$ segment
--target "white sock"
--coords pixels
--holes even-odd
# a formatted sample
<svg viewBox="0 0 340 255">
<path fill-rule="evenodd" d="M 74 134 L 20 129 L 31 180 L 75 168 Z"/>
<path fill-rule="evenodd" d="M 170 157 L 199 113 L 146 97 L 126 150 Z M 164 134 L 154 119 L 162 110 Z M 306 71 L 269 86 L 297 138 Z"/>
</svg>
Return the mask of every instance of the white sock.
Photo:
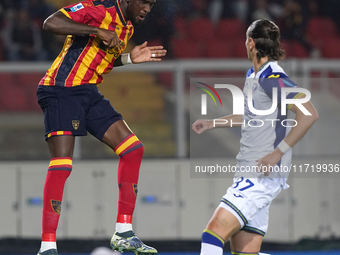
<svg viewBox="0 0 340 255">
<path fill-rule="evenodd" d="M 132 231 L 132 224 L 130 223 L 116 223 L 116 231 L 119 233 L 127 232 L 128 231 Z"/>
<path fill-rule="evenodd" d="M 201 251 L 200 255 L 223 255 L 223 249 L 221 247 L 206 243 L 202 243 L 201 246 Z"/>
<path fill-rule="evenodd" d="M 42 241 L 41 244 L 40 252 L 43 252 L 50 249 L 57 249 L 56 242 L 50 242 Z"/>
</svg>

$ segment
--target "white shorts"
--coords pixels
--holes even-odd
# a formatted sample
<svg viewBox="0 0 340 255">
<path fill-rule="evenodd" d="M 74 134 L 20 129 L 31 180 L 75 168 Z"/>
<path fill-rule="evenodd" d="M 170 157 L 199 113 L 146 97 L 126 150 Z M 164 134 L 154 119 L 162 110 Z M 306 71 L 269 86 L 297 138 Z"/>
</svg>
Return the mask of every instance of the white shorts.
<svg viewBox="0 0 340 255">
<path fill-rule="evenodd" d="M 274 180 L 274 185 L 263 185 L 264 178 L 267 178 L 265 181 L 267 183 L 271 181 L 266 177 L 262 178 L 247 178 L 242 177 L 234 179 L 234 184 L 228 189 L 226 194 L 223 197 L 219 206 L 229 211 L 239 220 L 242 230 L 254 232 L 264 236 L 268 228 L 269 210 L 270 205 L 273 200 L 280 192 L 282 188 L 281 185 L 276 185 Z"/>
</svg>

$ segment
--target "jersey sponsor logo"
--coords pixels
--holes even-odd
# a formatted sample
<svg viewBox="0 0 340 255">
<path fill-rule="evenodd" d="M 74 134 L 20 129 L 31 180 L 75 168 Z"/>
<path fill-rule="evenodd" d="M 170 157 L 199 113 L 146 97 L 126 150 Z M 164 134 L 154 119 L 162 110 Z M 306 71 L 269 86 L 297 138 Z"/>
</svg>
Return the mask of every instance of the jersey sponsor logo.
<svg viewBox="0 0 340 255">
<path fill-rule="evenodd" d="M 105 45 L 103 41 L 102 41 L 98 44 L 98 48 L 103 51 L 107 53 L 108 54 L 113 55 L 113 56 L 116 60 L 120 55 L 123 49 L 124 51 L 125 47 L 126 46 L 124 41 L 120 40 L 120 52 L 117 45 L 113 46 L 115 47 L 109 48 Z"/>
<path fill-rule="evenodd" d="M 281 76 L 279 74 L 275 75 L 273 75 L 275 74 L 271 75 L 267 78 L 279 78 Z"/>
<path fill-rule="evenodd" d="M 53 211 L 59 215 L 60 215 L 61 209 L 61 203 L 63 202 L 56 200 L 51 200 L 51 204 Z"/>
<path fill-rule="evenodd" d="M 72 125 L 75 130 L 77 130 L 79 128 L 80 122 L 79 120 L 72 120 Z"/>
<path fill-rule="evenodd" d="M 70 8 L 71 11 L 74 12 L 75 12 L 84 8 L 83 4 L 81 3 L 78 4 Z"/>
</svg>

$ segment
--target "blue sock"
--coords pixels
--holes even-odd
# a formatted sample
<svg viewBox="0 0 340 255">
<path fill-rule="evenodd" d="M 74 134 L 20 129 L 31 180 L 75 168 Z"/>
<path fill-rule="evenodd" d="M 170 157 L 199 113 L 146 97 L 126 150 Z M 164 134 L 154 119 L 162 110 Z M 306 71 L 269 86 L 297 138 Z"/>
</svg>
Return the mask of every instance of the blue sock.
<svg viewBox="0 0 340 255">
<path fill-rule="evenodd" d="M 201 247 L 201 251 L 200 255 L 222 255 L 223 253 L 224 240 L 222 238 L 212 231 L 207 229 L 206 228 L 203 232 L 202 236 Z"/>
</svg>

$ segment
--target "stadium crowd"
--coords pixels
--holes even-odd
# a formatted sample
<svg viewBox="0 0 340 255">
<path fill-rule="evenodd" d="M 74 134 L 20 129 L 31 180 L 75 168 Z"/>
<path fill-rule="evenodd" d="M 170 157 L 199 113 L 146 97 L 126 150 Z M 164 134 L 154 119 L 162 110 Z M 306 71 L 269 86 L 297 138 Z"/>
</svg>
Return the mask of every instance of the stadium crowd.
<svg viewBox="0 0 340 255">
<path fill-rule="evenodd" d="M 254 20 L 263 18 L 275 21 L 280 27 L 282 34 L 282 42 L 286 51 L 287 57 L 316 57 L 339 58 L 340 54 L 331 45 L 339 45 L 340 39 L 338 28 L 340 24 L 340 17 L 337 12 L 340 8 L 340 1 L 336 0 L 323 1 L 319 0 L 216 0 L 158 0 L 154 8 L 158 10 L 151 13 L 146 21 L 136 29 L 132 41 L 137 44 L 142 44 L 146 39 L 151 44 L 163 44 L 169 51 L 168 58 L 196 58 L 200 57 L 221 58 L 246 57 L 244 51 L 244 40 L 245 28 Z M 65 37 L 56 36 L 41 29 L 43 20 L 56 10 L 64 5 L 77 2 L 77 0 L 56 1 L 52 0 L 0 0 L 0 61 L 29 61 L 52 60 L 59 53 Z M 329 52 L 330 47 L 333 51 Z"/>
</svg>

